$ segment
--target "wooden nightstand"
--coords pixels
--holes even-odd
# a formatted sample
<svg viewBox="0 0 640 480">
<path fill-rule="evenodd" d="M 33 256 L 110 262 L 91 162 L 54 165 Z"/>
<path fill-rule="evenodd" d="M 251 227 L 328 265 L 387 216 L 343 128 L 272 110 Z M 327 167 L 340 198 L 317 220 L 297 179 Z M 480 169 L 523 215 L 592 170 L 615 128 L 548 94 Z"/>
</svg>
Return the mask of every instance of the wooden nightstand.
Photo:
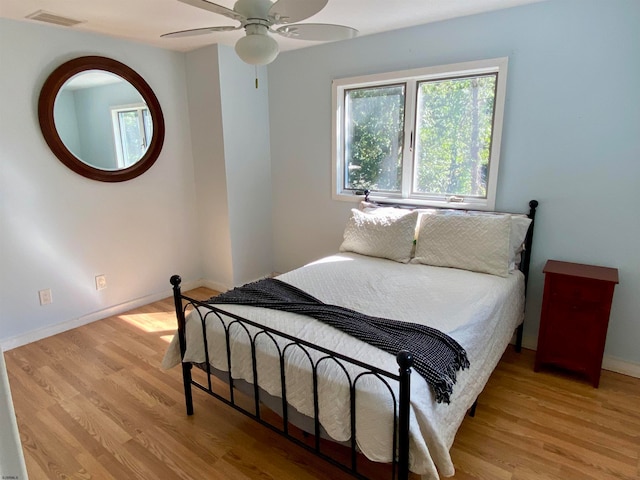
<svg viewBox="0 0 640 480">
<path fill-rule="evenodd" d="M 544 291 L 535 367 L 537 372 L 543 364 L 553 365 L 585 375 L 594 387 L 598 387 L 609 318 L 614 288 L 618 281 L 618 269 L 549 260 L 544 267 L 545 279 Z"/>
</svg>

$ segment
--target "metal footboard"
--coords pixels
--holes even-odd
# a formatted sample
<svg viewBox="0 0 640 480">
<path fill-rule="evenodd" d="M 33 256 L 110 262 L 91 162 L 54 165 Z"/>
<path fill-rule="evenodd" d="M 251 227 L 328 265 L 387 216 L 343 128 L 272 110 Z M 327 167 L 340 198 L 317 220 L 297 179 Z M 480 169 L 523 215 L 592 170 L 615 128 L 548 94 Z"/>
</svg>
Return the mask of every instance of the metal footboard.
<svg viewBox="0 0 640 480">
<path fill-rule="evenodd" d="M 409 351 L 402 351 L 397 355 L 398 373 L 388 372 L 346 356 L 222 310 L 214 306 L 182 295 L 180 286 L 181 278 L 175 274 L 170 280 L 173 287 L 181 355 L 183 359 L 186 351 L 186 311 L 193 309 L 201 323 L 205 362 L 197 366 L 205 373 L 205 380 L 201 382 L 194 379 L 192 373 L 193 363 L 182 362 L 183 379 L 187 414 L 193 415 L 192 385 L 283 436 L 299 446 L 352 475 L 356 478 L 366 479 L 359 466 L 357 444 L 356 399 L 359 383 L 365 378 L 374 377 L 386 387 L 393 404 L 393 431 L 388 434 L 392 436 L 392 462 L 390 476 L 392 480 L 409 480 L 409 424 L 411 368 L 413 360 Z M 323 433 L 319 418 L 318 368 L 326 362 L 333 362 L 343 372 L 349 387 L 350 409 L 350 439 L 348 443 L 349 459 L 343 463 L 323 450 L 321 440 Z M 312 427 L 308 429 L 313 441 L 308 443 L 293 434 L 289 414 L 290 405 L 287 400 L 287 388 L 286 375 L 287 355 L 294 350 L 302 351 L 311 371 L 313 403 Z M 265 395 L 258 382 L 258 362 L 256 354 L 258 342 L 267 342 L 274 346 L 279 358 L 281 391 L 279 395 L 281 424 L 275 424 L 266 420 L 263 415 L 264 406 L 260 397 Z M 232 361 L 230 331 L 234 327 L 246 335 L 251 352 L 253 379 L 250 383 L 253 411 L 240 404 L 238 400 L 236 381 L 231 374 Z M 220 352 L 226 359 L 226 381 L 228 390 L 227 397 L 214 390 L 212 379 L 218 377 L 210 359 L 206 327 L 206 322 L 217 322 L 224 329 L 226 352 Z M 358 373 L 353 375 L 353 369 L 346 366 L 357 367 Z"/>
</svg>

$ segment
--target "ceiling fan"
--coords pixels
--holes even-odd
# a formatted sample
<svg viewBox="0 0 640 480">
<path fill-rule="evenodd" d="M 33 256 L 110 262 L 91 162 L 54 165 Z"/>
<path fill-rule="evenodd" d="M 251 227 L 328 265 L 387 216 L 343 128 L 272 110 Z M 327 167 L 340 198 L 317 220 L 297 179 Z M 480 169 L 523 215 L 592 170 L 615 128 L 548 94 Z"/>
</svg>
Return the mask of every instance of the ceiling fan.
<svg viewBox="0 0 640 480">
<path fill-rule="evenodd" d="M 353 38 L 359 33 L 356 29 L 341 25 L 309 23 L 300 24 L 296 23 L 315 15 L 327 5 L 328 0 L 278 0 L 274 3 L 270 0 L 237 0 L 232 9 L 204 0 L 179 0 L 180 2 L 228 17 L 239 22 L 238 26 L 217 26 L 178 31 L 165 34 L 161 37 L 175 38 L 212 33 L 245 29 L 246 35 L 236 42 L 235 51 L 244 62 L 254 65 L 264 65 L 272 62 L 279 53 L 278 44 L 268 33 L 274 33 L 291 38 L 316 41 L 333 41 Z"/>
</svg>

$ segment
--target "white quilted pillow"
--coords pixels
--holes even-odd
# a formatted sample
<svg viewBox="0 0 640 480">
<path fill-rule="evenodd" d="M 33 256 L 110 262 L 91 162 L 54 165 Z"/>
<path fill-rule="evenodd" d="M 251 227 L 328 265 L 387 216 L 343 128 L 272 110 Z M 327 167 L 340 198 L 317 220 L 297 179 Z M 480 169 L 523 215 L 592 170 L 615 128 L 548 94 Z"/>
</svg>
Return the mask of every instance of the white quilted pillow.
<svg viewBox="0 0 640 480">
<path fill-rule="evenodd" d="M 343 241 L 339 251 L 349 251 L 369 256 L 385 258 L 406 264 L 411 259 L 415 231 L 419 212 L 407 212 L 401 215 L 396 214 L 390 215 L 370 214 L 352 208 L 352 214 L 345 228 Z"/>
<path fill-rule="evenodd" d="M 437 266 L 450 267 L 492 274 L 504 277 L 508 276 L 510 255 L 510 235 L 511 221 L 508 216 L 435 215 L 424 215 L 421 221 L 416 249 L 414 262 Z"/>
<path fill-rule="evenodd" d="M 532 221 L 528 216 L 521 214 L 496 214 L 508 216 L 511 220 L 510 237 L 510 260 L 509 271 L 518 269 L 521 258 L 521 253 L 524 249 L 524 241 L 530 225 Z M 496 215 L 495 213 L 475 212 L 469 212 L 470 215 Z"/>
</svg>

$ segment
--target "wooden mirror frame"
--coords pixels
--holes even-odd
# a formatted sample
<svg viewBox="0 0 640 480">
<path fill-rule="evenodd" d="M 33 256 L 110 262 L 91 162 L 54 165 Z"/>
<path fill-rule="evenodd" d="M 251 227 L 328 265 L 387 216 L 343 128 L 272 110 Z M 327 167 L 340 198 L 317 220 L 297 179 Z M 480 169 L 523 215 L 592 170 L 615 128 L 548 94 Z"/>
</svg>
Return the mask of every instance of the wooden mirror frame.
<svg viewBox="0 0 640 480">
<path fill-rule="evenodd" d="M 98 56 L 86 56 L 73 59 L 61 65 L 52 72 L 43 85 L 38 102 L 38 114 L 41 130 L 47 144 L 59 160 L 74 172 L 91 179 L 106 182 L 120 182 L 132 179 L 147 171 L 156 161 L 162 149 L 165 133 L 165 126 L 161 108 L 158 100 L 148 83 L 136 72 L 126 65 L 110 58 Z M 148 106 L 152 120 L 153 130 L 152 139 L 145 153 L 139 161 L 127 168 L 116 170 L 102 170 L 89 165 L 78 158 L 68 149 L 60 137 L 55 125 L 54 116 L 54 104 L 59 91 L 68 80 L 75 75 L 88 70 L 101 70 L 115 74 L 127 81 L 138 91 Z"/>
</svg>

